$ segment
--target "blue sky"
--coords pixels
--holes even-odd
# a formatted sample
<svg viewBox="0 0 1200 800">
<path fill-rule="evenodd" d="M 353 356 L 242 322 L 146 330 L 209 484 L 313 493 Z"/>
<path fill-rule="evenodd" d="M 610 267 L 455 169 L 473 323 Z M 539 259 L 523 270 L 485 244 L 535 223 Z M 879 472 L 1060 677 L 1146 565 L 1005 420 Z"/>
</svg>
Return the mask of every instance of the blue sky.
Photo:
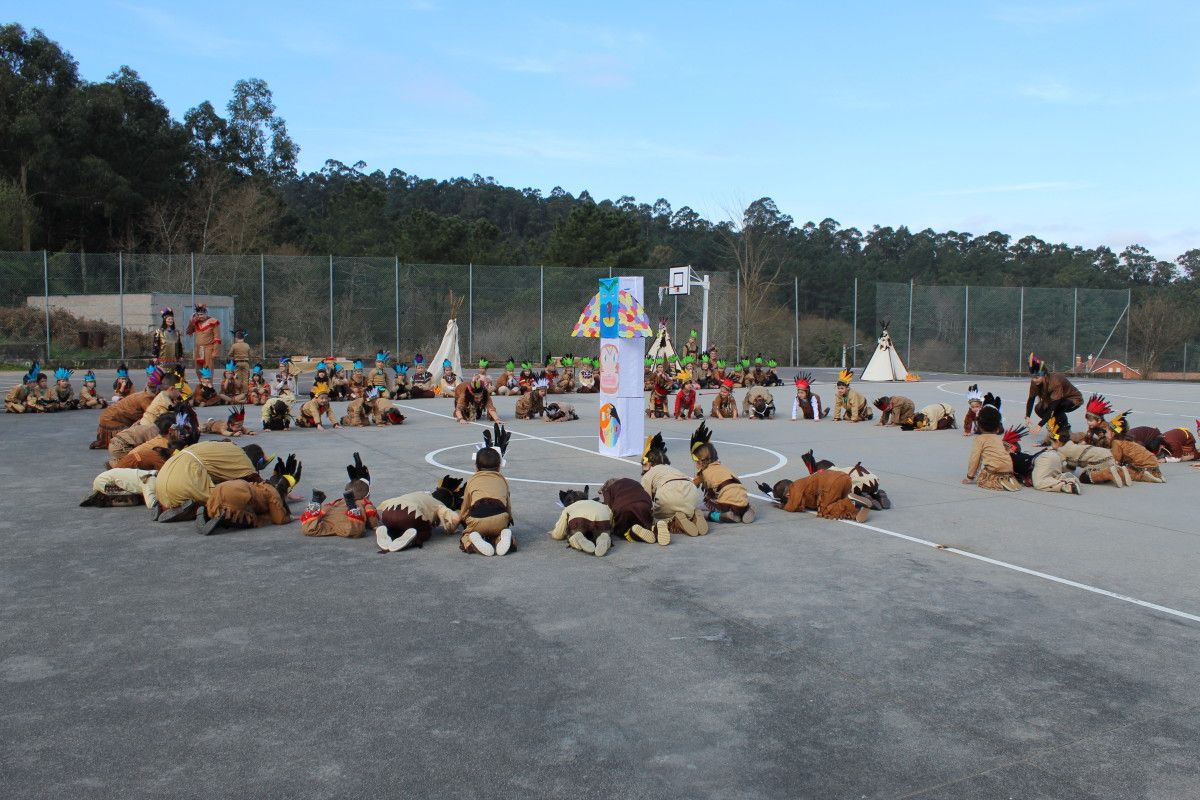
<svg viewBox="0 0 1200 800">
<path fill-rule="evenodd" d="M 830 217 L 865 230 L 875 224 L 983 233 L 993 230 L 1085 245 L 1142 243 L 1163 259 L 1200 245 L 1200 64 L 1194 37 L 1200 26 L 1200 2 L 1081 2 L 539 3 L 424 0 L 368 3 L 243 2 L 153 3 L 144 0 L 5 3 L 0 19 L 42 29 L 76 56 L 84 77 L 96 81 L 126 63 L 147 79 L 177 117 L 205 98 L 222 108 L 237 78 L 266 79 L 301 151 L 301 168 L 318 170 L 327 158 L 441 178 L 478 173 L 518 187 L 586 189 L 598 198 L 626 195 L 651 203 L 660 196 L 717 220 L 765 195 L 800 222 Z"/>
</svg>

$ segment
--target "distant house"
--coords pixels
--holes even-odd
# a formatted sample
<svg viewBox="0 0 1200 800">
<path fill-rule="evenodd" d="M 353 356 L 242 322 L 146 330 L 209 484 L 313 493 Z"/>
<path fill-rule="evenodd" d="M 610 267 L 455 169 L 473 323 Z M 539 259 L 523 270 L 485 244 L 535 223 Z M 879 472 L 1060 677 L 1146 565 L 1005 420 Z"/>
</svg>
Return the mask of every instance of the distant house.
<svg viewBox="0 0 1200 800">
<path fill-rule="evenodd" d="M 1126 379 L 1141 379 L 1142 375 L 1140 371 L 1116 359 L 1098 359 L 1089 363 L 1087 373 L 1094 375 L 1104 374 L 1113 377 L 1120 377 Z"/>
</svg>

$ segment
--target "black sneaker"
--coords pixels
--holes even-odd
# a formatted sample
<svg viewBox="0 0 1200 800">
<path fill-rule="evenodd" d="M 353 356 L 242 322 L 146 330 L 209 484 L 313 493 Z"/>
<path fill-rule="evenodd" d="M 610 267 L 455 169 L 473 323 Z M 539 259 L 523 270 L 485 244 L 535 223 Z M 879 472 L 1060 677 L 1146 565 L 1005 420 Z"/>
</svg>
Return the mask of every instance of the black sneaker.
<svg viewBox="0 0 1200 800">
<path fill-rule="evenodd" d="M 210 518 L 208 517 L 206 512 L 202 510 L 197 517 L 197 532 L 201 535 L 207 536 L 214 534 L 224 519 L 223 514 L 218 514 Z"/>
</svg>

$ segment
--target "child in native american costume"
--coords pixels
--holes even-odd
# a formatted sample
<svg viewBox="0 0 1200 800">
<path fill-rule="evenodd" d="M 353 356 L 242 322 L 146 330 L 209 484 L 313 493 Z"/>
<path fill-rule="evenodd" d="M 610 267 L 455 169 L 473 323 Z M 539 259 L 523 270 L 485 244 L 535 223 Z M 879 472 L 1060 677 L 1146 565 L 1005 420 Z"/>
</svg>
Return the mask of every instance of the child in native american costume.
<svg viewBox="0 0 1200 800">
<path fill-rule="evenodd" d="M 690 331 L 689 337 L 683 346 L 682 353 L 685 358 L 690 356 L 694 359 L 698 357 L 699 353 L 698 333 L 694 329 Z"/>
<path fill-rule="evenodd" d="M 277 461 L 271 478 L 267 481 L 250 481 L 239 479 L 222 482 L 212 489 L 204 506 L 199 509 L 196 519 L 197 529 L 201 535 L 211 535 L 221 529 L 248 529 L 270 525 L 284 525 L 293 521 L 287 503 L 289 493 L 301 477 L 302 467 L 295 454 L 289 454 L 286 460 Z"/>
<path fill-rule="evenodd" d="M 329 395 L 331 390 L 329 369 L 323 363 L 319 363 L 314 372 L 314 380 L 309 392 L 309 400 L 314 399 L 320 394 L 324 394 Z"/>
<path fill-rule="evenodd" d="M 1061 458 L 1067 469 L 1079 469 L 1083 471 L 1079 481 L 1084 484 L 1112 483 L 1115 487 L 1127 487 L 1132 485 L 1133 478 L 1127 469 L 1118 465 L 1109 449 L 1073 441 L 1069 427 L 1060 427 L 1056 416 L 1047 418 L 1046 429 L 1047 438 L 1051 447 Z"/>
<path fill-rule="evenodd" d="M 411 391 L 408 382 L 408 377 L 409 365 L 397 363 L 393 365 L 394 379 L 394 386 L 392 395 L 394 399 L 410 399 L 411 395 Z"/>
<path fill-rule="evenodd" d="M 225 404 L 223 399 L 213 384 L 211 368 L 202 366 L 198 371 L 199 375 L 199 383 L 193 395 L 192 402 L 194 406 L 207 407 Z"/>
<path fill-rule="evenodd" d="M 878 511 L 892 508 L 890 498 L 881 486 L 879 478 L 860 462 L 849 467 L 837 466 L 828 459 L 816 460 L 811 449 L 802 455 L 802 459 L 810 475 L 822 470 L 841 472 L 850 476 L 852 491 L 850 499 L 856 503 Z"/>
<path fill-rule="evenodd" d="M 530 391 L 522 395 L 517 399 L 515 407 L 515 415 L 517 419 L 524 420 L 545 415 L 545 405 L 544 401 L 548 390 L 548 381 L 543 378 L 536 380 Z"/>
<path fill-rule="evenodd" d="M 680 384 L 676 396 L 673 415 L 675 419 L 702 419 L 704 415 L 702 409 L 699 405 L 699 385 L 696 381 L 690 368 L 686 368 L 677 375 Z"/>
<path fill-rule="evenodd" d="M 711 431 L 702 422 L 691 437 L 690 452 L 696 467 L 696 475 L 692 482 L 704 492 L 704 508 L 710 522 L 737 523 L 752 523 L 755 518 L 755 511 L 749 503 L 748 493 L 737 477 L 719 461 L 717 450 L 711 443 Z"/>
<path fill-rule="evenodd" d="M 978 414 L 983 405 L 983 396 L 979 389 L 978 384 L 973 384 L 968 387 L 966 396 L 968 404 L 968 409 L 964 416 L 963 423 L 963 435 L 968 436 L 980 433 L 977 423 Z"/>
<path fill-rule="evenodd" d="M 1081 484 L 1074 472 L 1068 469 L 1059 451 L 1051 447 L 1029 455 L 1021 453 L 1019 441 L 1027 432 L 1024 426 L 1007 429 L 1003 438 L 1013 460 L 1014 469 L 1026 485 L 1040 491 L 1081 495 Z"/>
<path fill-rule="evenodd" d="M 173 522 L 193 518 L 200 506 L 205 504 L 213 487 L 225 481 L 239 479 L 254 481 L 260 480 L 259 472 L 273 460 L 275 456 L 267 456 L 259 445 L 249 445 L 243 448 L 226 441 L 204 441 L 189 446 L 173 454 L 159 470 L 155 488 L 158 504 L 152 511 L 152 518 L 160 522 Z"/>
<path fill-rule="evenodd" d="M 793 402 L 791 420 L 803 419 L 808 420 L 820 420 L 829 414 L 829 408 L 823 408 L 820 396 L 812 392 L 813 377 L 808 371 L 798 374 L 794 382 L 796 392 Z"/>
<path fill-rule="evenodd" d="M 111 438 L 107 447 L 109 455 L 108 466 L 112 467 L 123 457 L 139 445 L 159 435 L 164 435 L 174 420 L 174 414 L 162 414 L 153 424 L 143 424 L 139 422 L 114 434 Z"/>
<path fill-rule="evenodd" d="M 511 435 L 498 422 L 492 431 L 484 431 L 484 444 L 476 453 L 475 460 L 476 472 L 469 477 L 465 485 L 461 513 L 457 515 L 451 530 L 456 530 L 461 524 L 460 549 L 465 553 L 474 553 L 487 556 L 508 554 L 515 544 L 511 528 L 514 522 L 508 485 L 500 471 L 505 462 L 503 456 Z"/>
<path fill-rule="evenodd" d="M 233 360 L 228 360 L 225 365 L 220 386 L 220 396 L 223 404 L 234 405 L 243 404 L 247 401 L 246 386 L 240 383 L 239 373 Z"/>
<path fill-rule="evenodd" d="M 118 364 L 113 385 L 113 395 L 109 402 L 115 403 L 133 393 L 134 387 L 129 375 L 128 369 L 124 362 Z"/>
<path fill-rule="evenodd" d="M 201 432 L 228 438 L 243 436 L 255 436 L 254 432 L 245 428 L 245 406 L 237 405 L 232 407 L 225 421 L 209 419 L 204 422 L 201 427 Z"/>
<path fill-rule="evenodd" d="M 373 398 L 368 400 L 366 406 L 370 412 L 372 422 L 376 425 L 402 425 L 406 418 L 394 405 L 390 398 L 380 392 Z M 368 394 L 377 389 L 377 387 L 369 387 Z"/>
<path fill-rule="evenodd" d="M 1128 420 L 1131 410 L 1127 410 L 1115 416 L 1105 424 L 1106 444 L 1117 464 L 1127 469 L 1134 481 L 1157 483 L 1165 483 L 1156 455 L 1139 443 L 1128 436 L 1129 425 Z"/>
<path fill-rule="evenodd" d="M 262 407 L 262 425 L 264 430 L 277 431 L 290 430 L 293 420 L 292 407 L 290 402 L 281 397 L 272 397 Z"/>
<path fill-rule="evenodd" d="M 660 364 L 655 368 L 654 379 L 650 389 L 649 402 L 646 413 L 646 417 L 663 418 L 668 417 L 668 401 L 672 386 L 672 380 L 666 373 L 665 365 Z"/>
<path fill-rule="evenodd" d="M 331 401 L 346 401 L 349 397 L 349 384 L 347 372 L 340 363 L 328 359 L 326 363 L 330 376 L 330 397 Z M 405 372 L 407 372 L 407 366 L 404 366 Z"/>
<path fill-rule="evenodd" d="M 756 385 L 749 389 L 743 398 L 742 405 L 742 415 L 749 419 L 764 420 L 773 418 L 776 412 L 773 396 L 769 390 L 761 386 Z"/>
<path fill-rule="evenodd" d="M 146 408 L 140 420 L 140 424 L 153 424 L 159 416 L 170 411 L 175 406 L 183 400 L 181 384 L 172 376 L 167 378 L 167 383 L 160 384 L 160 389 Z"/>
<path fill-rule="evenodd" d="M 36 413 L 42 411 L 36 400 L 36 391 L 37 377 L 40 373 L 40 367 L 37 361 L 34 361 L 29 372 L 23 375 L 21 381 L 8 392 L 5 397 L 5 412 L 19 414 L 24 413 Z"/>
<path fill-rule="evenodd" d="M 900 426 L 903 422 L 912 418 L 915 413 L 914 401 L 904 396 L 897 395 L 885 396 L 874 399 L 873 406 L 881 412 L 880 419 L 876 426 Z"/>
<path fill-rule="evenodd" d="M 152 338 L 152 357 L 151 364 L 159 366 L 166 372 L 183 365 L 183 339 L 176 325 L 174 311 L 170 306 L 161 310 L 161 326 L 154 330 Z"/>
<path fill-rule="evenodd" d="M 338 419 L 334 416 L 327 392 L 322 391 L 313 398 L 302 405 L 296 419 L 297 428 L 314 428 L 318 430 L 324 430 L 323 418 L 327 421 L 330 427 L 335 429 L 341 427 Z"/>
<path fill-rule="evenodd" d="M 519 392 L 523 394 L 533 391 L 538 379 L 536 374 L 532 367 L 532 362 L 524 359 L 521 363 L 521 368 L 517 378 Z"/>
<path fill-rule="evenodd" d="M 574 393 L 576 389 L 575 364 L 574 355 L 569 353 L 562 356 L 561 361 L 562 373 L 557 379 L 555 387 L 557 393 Z"/>
<path fill-rule="evenodd" d="M 132 468 L 144 470 L 160 470 L 169 458 L 177 452 L 195 443 L 196 435 L 191 416 L 185 412 L 176 412 L 162 415 L 155 426 L 157 435 L 137 445 L 119 459 L 110 461 L 108 465 L 112 468 Z"/>
<path fill-rule="evenodd" d="M 109 469 L 99 474 L 94 480 L 91 491 L 79 504 L 80 507 L 92 507 L 107 508 L 144 506 L 151 509 L 156 506 L 156 497 L 154 491 L 157 473 L 152 470 L 126 469 Z"/>
<path fill-rule="evenodd" d="M 505 364 L 503 369 L 496 377 L 493 393 L 498 396 L 507 396 L 517 394 L 518 392 L 516 376 L 514 371 L 515 367 L 515 361 L 510 357 Z"/>
<path fill-rule="evenodd" d="M 613 528 L 613 517 L 611 509 L 603 503 L 588 498 L 589 485 L 581 491 L 569 490 L 559 491 L 559 501 L 564 509 L 553 528 L 548 534 L 553 540 L 566 542 L 570 548 L 602 558 L 611 548 Z"/>
<path fill-rule="evenodd" d="M 667 453 L 667 446 L 660 432 L 648 438 L 643 451 L 641 484 L 652 500 L 652 515 L 655 521 L 655 535 L 658 540 L 669 541 L 670 534 L 684 534 L 690 536 L 700 536 L 708 534 L 708 521 L 701 507 L 704 498 L 700 489 L 681 471 L 671 465 Z"/>
<path fill-rule="evenodd" d="M 251 370 L 251 377 L 247 389 L 247 402 L 252 405 L 264 405 L 270 397 L 270 387 L 265 378 L 262 364 L 256 363 Z"/>
<path fill-rule="evenodd" d="M 362 536 L 366 527 L 376 528 L 379 524 L 378 512 L 370 498 L 370 470 L 363 464 L 359 453 L 354 452 L 353 463 L 347 466 L 348 482 L 345 486 L 341 497 L 325 505 L 326 493 L 317 489 L 312 490 L 312 499 L 300 517 L 302 534 L 313 537 L 336 536 L 347 538 L 358 538 Z M 372 386 L 369 391 L 378 392 L 377 387 Z"/>
<path fill-rule="evenodd" d="M 653 516 L 653 501 L 648 493 L 638 481 L 628 478 L 615 478 L 604 482 L 599 491 L 599 499 L 612 513 L 612 526 L 613 535 L 631 542 L 657 543 L 664 546 L 670 544 L 670 534 L 665 528 L 661 529 L 665 536 L 660 537 L 656 531 Z"/>
<path fill-rule="evenodd" d="M 852 370 L 843 369 L 839 374 L 836 386 L 836 394 L 833 421 L 839 421 L 858 422 L 872 419 L 873 414 L 865 398 L 850 386 L 854 376 Z"/>
<path fill-rule="evenodd" d="M 1022 484 L 1015 474 L 1008 447 L 1000 434 L 993 432 L 982 432 L 974 438 L 968 461 L 966 476 L 962 481 L 963 484 L 970 484 L 975 481 L 979 488 L 997 491 L 1019 491 Z"/>
<path fill-rule="evenodd" d="M 244 392 L 250 378 L 250 361 L 252 353 L 249 344 L 245 341 L 246 331 L 242 329 L 237 329 L 233 332 L 234 340 L 229 349 L 228 360 L 233 363 L 238 383 Z"/>
<path fill-rule="evenodd" d="M 733 392 L 734 381 L 730 378 L 724 378 L 721 382 L 717 393 L 713 400 L 710 410 L 710 417 L 717 419 L 739 419 L 739 414 L 737 404 Z"/>
<path fill-rule="evenodd" d="M 751 362 L 749 358 L 742 358 L 736 365 L 732 373 L 731 378 L 735 388 L 746 388 L 750 384 L 750 364 Z"/>
<path fill-rule="evenodd" d="M 775 500 L 781 509 L 787 512 L 817 511 L 818 516 L 829 519 L 865 522 L 870 515 L 867 506 L 852 501 L 852 483 L 849 473 L 821 469 L 795 481 L 783 480 L 776 482 L 773 486 L 760 481 L 758 489 Z"/>
<path fill-rule="evenodd" d="M 549 422 L 564 422 L 575 421 L 579 419 L 577 412 L 574 405 L 567 403 L 555 401 L 546 405 L 545 410 L 544 421 Z"/>
<path fill-rule="evenodd" d="M 345 427 L 368 427 L 371 423 L 370 411 L 373 403 L 379 392 L 372 386 L 364 395 L 351 400 L 347 406 L 346 413 L 340 420 L 340 424 Z"/>
<path fill-rule="evenodd" d="M 47 411 L 54 411 L 75 410 L 79 408 L 79 402 L 70 383 L 70 377 L 74 371 L 60 366 L 55 371 L 56 385 L 47 392 Z"/>
<path fill-rule="evenodd" d="M 1171 428 L 1164 432 L 1152 426 L 1139 426 L 1129 430 L 1127 434 L 1128 438 L 1138 442 L 1160 459 L 1172 463 L 1197 460 L 1200 456 L 1197 451 L 1196 436 L 1186 427 Z M 1200 433 L 1200 420 L 1196 420 L 1196 428 Z"/>
<path fill-rule="evenodd" d="M 764 381 L 762 385 L 772 387 L 783 386 L 784 382 L 778 373 L 778 361 L 772 358 L 767 361 L 768 370 Z"/>
<path fill-rule="evenodd" d="M 939 430 L 949 430 L 956 427 L 953 408 L 947 403 L 934 403 L 926 406 L 909 418 L 902 420 L 900 427 L 904 431 Z"/>
<path fill-rule="evenodd" d="M 1081 393 L 1063 373 L 1049 373 L 1044 362 L 1031 352 L 1029 358 L 1029 369 L 1031 380 L 1025 412 L 1025 426 L 1032 426 L 1031 415 L 1036 412 L 1038 419 L 1038 427 L 1044 427 L 1051 418 L 1055 419 L 1060 430 L 1069 430 L 1068 414 L 1081 406 L 1083 401 Z M 1036 435 L 1037 428 L 1031 428 Z"/>
<path fill-rule="evenodd" d="M 96 384 L 96 376 L 92 370 L 88 370 L 83 379 L 83 384 L 80 390 L 79 396 L 78 407 L 85 409 L 104 409 L 107 405 L 107 401 L 103 398 L 99 396 Z"/>
<path fill-rule="evenodd" d="M 421 548 L 432 536 L 434 527 L 440 525 L 446 534 L 450 534 L 457 525 L 457 511 L 461 508 L 465 489 L 463 480 L 445 474 L 432 492 L 416 491 L 382 501 L 376 507 L 380 524 L 375 528 L 376 542 L 381 552 L 397 552 L 410 547 Z"/>
<path fill-rule="evenodd" d="M 386 397 L 390 397 L 391 386 L 387 368 L 387 364 L 390 359 L 390 352 L 381 350 L 376 353 L 374 368 L 366 375 L 366 385 L 378 387 L 380 396 Z"/>
<path fill-rule="evenodd" d="M 145 390 L 134 393 L 113 403 L 101 412 L 94 441 L 89 445 L 89 449 L 106 449 L 115 434 L 138 423 L 159 392 L 149 387 Z"/>
<path fill-rule="evenodd" d="M 1086 427 L 1083 432 L 1071 435 L 1074 441 L 1101 447 L 1108 447 L 1108 431 L 1106 418 L 1112 411 L 1111 405 L 1102 395 L 1092 394 L 1084 405 Z"/>
<path fill-rule="evenodd" d="M 440 377 L 434 390 L 436 396 L 454 399 L 455 391 L 460 383 L 459 378 L 453 370 L 452 362 L 448 359 L 444 359 L 442 363 L 442 372 Z"/>
<path fill-rule="evenodd" d="M 585 357 L 580 360 L 579 378 L 580 384 L 577 390 L 580 393 L 599 393 L 599 388 L 598 361 L 589 357 Z"/>
<path fill-rule="evenodd" d="M 221 340 L 220 335 L 220 323 L 218 319 L 209 315 L 206 303 L 197 303 L 187 326 L 186 333 L 193 337 L 193 353 L 194 367 L 198 373 L 202 367 L 207 367 L 216 362 L 220 355 Z"/>
<path fill-rule="evenodd" d="M 767 373 L 765 370 L 765 361 L 761 353 L 755 356 L 752 370 L 749 374 L 746 386 L 761 386 L 765 385 L 767 378 Z"/>
<path fill-rule="evenodd" d="M 477 374 L 470 379 L 459 384 L 454 391 L 454 405 L 453 418 L 464 424 L 469 422 L 486 418 L 495 422 L 499 422 L 499 415 L 493 403 L 487 381 L 483 375 Z"/>
<path fill-rule="evenodd" d="M 347 380 L 348 398 L 352 401 L 363 397 L 366 391 L 367 385 L 367 380 L 364 371 L 363 363 L 361 359 L 355 359 L 353 363 L 351 372 Z"/>
</svg>

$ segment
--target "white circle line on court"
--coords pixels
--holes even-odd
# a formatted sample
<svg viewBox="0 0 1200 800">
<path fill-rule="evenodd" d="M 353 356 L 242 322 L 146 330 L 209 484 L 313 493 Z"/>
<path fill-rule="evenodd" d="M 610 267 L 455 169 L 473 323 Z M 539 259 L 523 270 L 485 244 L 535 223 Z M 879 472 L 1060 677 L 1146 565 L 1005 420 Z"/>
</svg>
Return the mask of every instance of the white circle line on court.
<svg viewBox="0 0 1200 800">
<path fill-rule="evenodd" d="M 754 478 L 783 468 L 788 462 L 788 458 L 775 451 L 764 447 L 735 442 L 713 440 L 713 444 L 741 447 L 762 451 L 774 456 L 777 460 L 775 464 L 765 469 L 736 476 L 740 479 Z M 447 451 L 468 447 L 475 447 L 476 441 L 444 447 L 428 452 L 425 457 L 425 462 L 438 468 L 461 474 L 472 474 L 474 470 L 454 467 L 439 462 L 436 457 Z M 512 477 L 505 475 L 506 479 L 510 481 L 548 485 L 591 485 L 597 481 L 577 481 L 561 480 L 555 481 Z M 550 444 L 560 444 L 557 440 L 570 439 L 596 439 L 590 435 L 569 435 L 567 436 L 543 437 L 539 436 L 517 441 L 543 441 Z M 668 441 L 691 441 L 681 437 L 663 437 Z"/>
</svg>

